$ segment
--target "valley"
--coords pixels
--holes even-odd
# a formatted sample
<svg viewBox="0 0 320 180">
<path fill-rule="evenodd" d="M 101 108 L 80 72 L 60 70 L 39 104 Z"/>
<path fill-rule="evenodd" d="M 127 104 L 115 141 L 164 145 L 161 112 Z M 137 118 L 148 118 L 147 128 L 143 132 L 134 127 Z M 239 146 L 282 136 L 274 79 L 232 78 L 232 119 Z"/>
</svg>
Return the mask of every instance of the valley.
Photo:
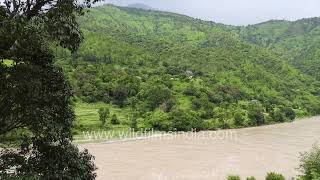
<svg viewBox="0 0 320 180">
<path fill-rule="evenodd" d="M 320 180 L 320 174 L 320 119 L 320 17 L 306 18 L 295 21 L 273 20 L 257 24 L 244 26 L 229 25 L 207 21 L 175 13 L 160 11 L 142 3 L 131 3 L 124 7 L 89 0 L 83 1 L 70 0 L 66 1 L 0 1 L 0 179 L 17 180 L 23 179 L 104 180 L 233 180 L 248 179 L 282 180 L 296 178 L 300 180 Z"/>
</svg>

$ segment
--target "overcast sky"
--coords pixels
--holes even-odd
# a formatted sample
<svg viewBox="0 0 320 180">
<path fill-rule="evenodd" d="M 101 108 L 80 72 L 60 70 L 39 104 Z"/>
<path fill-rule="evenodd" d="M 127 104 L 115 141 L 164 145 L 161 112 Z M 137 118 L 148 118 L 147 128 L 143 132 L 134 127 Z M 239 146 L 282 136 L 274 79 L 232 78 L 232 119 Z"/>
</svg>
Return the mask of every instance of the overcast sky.
<svg viewBox="0 0 320 180">
<path fill-rule="evenodd" d="M 143 3 L 157 9 L 175 12 L 206 20 L 235 25 L 243 25 L 254 24 L 274 19 L 278 19 L 295 20 L 310 17 L 320 17 L 320 0 L 104 0 L 107 2 L 115 3 L 119 5 L 126 5 L 134 3 Z"/>
</svg>

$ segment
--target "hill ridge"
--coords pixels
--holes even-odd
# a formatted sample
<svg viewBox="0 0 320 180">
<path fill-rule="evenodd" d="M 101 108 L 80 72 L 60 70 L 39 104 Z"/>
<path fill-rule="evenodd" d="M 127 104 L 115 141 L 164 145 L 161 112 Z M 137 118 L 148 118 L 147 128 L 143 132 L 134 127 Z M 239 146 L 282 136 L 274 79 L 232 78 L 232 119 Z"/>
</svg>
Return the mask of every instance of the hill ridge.
<svg viewBox="0 0 320 180">
<path fill-rule="evenodd" d="M 86 38 L 72 62 L 68 53 L 63 51 L 57 52 L 58 64 L 62 67 L 71 81 L 77 97 L 83 101 L 88 102 L 102 101 L 124 108 L 130 108 L 134 102 L 139 127 L 150 127 L 161 130 L 169 130 L 173 128 L 180 130 L 186 130 L 195 125 L 199 129 L 208 129 L 242 127 L 287 121 L 295 115 L 300 116 L 312 115 L 320 113 L 319 84 L 311 77 L 302 73 L 285 62 L 283 57 L 266 48 L 251 43 L 243 39 L 239 34 L 238 30 L 218 24 L 214 24 L 183 16 L 157 11 L 145 11 L 136 9 L 111 6 L 104 6 L 92 9 L 85 17 L 78 19 Z"/>
</svg>

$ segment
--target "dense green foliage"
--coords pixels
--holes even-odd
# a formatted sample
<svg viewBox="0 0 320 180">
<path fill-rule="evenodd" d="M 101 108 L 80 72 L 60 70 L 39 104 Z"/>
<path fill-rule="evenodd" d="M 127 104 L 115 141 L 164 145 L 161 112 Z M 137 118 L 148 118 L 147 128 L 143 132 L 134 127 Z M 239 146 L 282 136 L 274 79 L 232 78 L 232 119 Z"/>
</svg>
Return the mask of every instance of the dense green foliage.
<svg viewBox="0 0 320 180">
<path fill-rule="evenodd" d="M 73 51 L 77 49 L 82 39 L 76 19 L 77 15 L 83 15 L 83 8 L 90 6 L 92 0 L 85 0 L 80 3 L 74 0 L 57 1 L 53 0 L 43 0 L 31 1 L 0 1 L 0 128 L 0 143 L 6 142 L 4 138 L 16 133 L 21 133 L 13 148 L 4 147 L 0 149 L 0 179 L 22 179 L 79 180 L 92 180 L 96 177 L 93 157 L 85 150 L 81 152 L 72 142 L 72 131 L 75 118 L 70 102 L 73 93 L 61 69 L 54 65 L 54 55 L 50 47 L 53 43 Z"/>
<path fill-rule="evenodd" d="M 251 177 L 247 177 L 246 180 L 256 180 L 256 178 L 252 176 Z"/>
<path fill-rule="evenodd" d="M 320 48 L 320 18 L 312 18 L 308 19 L 304 19 L 293 22 L 287 21 L 271 21 L 259 24 L 246 27 L 239 27 L 235 28 L 239 33 L 241 37 L 250 42 L 267 48 L 276 52 L 283 57 L 283 58 L 303 72 L 313 76 L 319 80 L 320 80 Z"/>
<path fill-rule="evenodd" d="M 301 161 L 300 170 L 302 173 L 301 180 L 319 180 L 320 178 L 320 146 L 314 146 L 312 150 L 303 154 L 302 153 Z"/>
<path fill-rule="evenodd" d="M 267 49 L 245 42 L 237 33 L 222 25 L 198 20 L 177 14 L 128 8 L 121 8 L 109 5 L 95 8 L 84 17 L 79 19 L 85 38 L 84 42 L 77 53 L 71 55 L 68 51 L 56 48 L 57 63 L 64 71 L 74 89 L 76 100 L 89 103 L 100 102 L 114 105 L 125 109 L 129 107 L 131 120 L 137 121 L 137 127 L 154 128 L 161 130 L 190 130 L 190 128 L 205 129 L 230 128 L 251 126 L 288 121 L 298 117 L 320 113 L 319 88 L 319 83 L 309 76 L 302 73 L 286 63 L 282 56 Z"/>
<path fill-rule="evenodd" d="M 241 180 L 240 176 L 237 176 L 232 175 L 228 176 L 227 180 Z"/>
<path fill-rule="evenodd" d="M 105 126 L 108 117 L 110 116 L 110 110 L 107 108 L 100 108 L 98 112 L 99 114 L 99 118 L 103 126 L 104 124 Z"/>
<path fill-rule="evenodd" d="M 282 174 L 274 173 L 276 172 L 271 172 L 267 174 L 266 179 L 267 180 L 285 180 L 285 178 Z"/>
</svg>

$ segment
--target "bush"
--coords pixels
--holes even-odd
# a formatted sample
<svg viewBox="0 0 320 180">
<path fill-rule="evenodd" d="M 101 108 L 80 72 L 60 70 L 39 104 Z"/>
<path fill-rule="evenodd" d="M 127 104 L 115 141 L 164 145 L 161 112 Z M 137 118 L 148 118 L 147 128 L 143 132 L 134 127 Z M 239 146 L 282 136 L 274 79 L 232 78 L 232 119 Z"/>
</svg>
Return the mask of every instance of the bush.
<svg viewBox="0 0 320 180">
<path fill-rule="evenodd" d="M 170 118 L 172 122 L 174 128 L 178 131 L 183 131 L 198 130 L 202 130 L 203 128 L 203 122 L 199 116 L 193 112 L 181 110 L 182 109 L 174 109 L 170 114 Z"/>
<path fill-rule="evenodd" d="M 282 109 L 282 111 L 288 119 L 293 120 L 296 118 L 296 114 L 294 110 L 292 108 L 286 107 Z"/>
<path fill-rule="evenodd" d="M 240 180 L 242 179 L 238 176 L 237 176 L 232 175 L 228 176 L 227 180 Z"/>
<path fill-rule="evenodd" d="M 172 121 L 170 121 L 169 116 L 168 114 L 160 110 L 157 110 L 151 114 L 146 118 L 147 120 L 147 124 L 151 126 L 153 128 L 157 130 L 166 131 L 172 130 L 171 129 L 172 125 Z"/>
<path fill-rule="evenodd" d="M 113 115 L 111 119 L 111 124 L 116 125 L 121 123 L 119 121 L 116 114 L 113 114 Z"/>
<path fill-rule="evenodd" d="M 301 159 L 300 160 L 301 164 L 299 170 L 300 168 L 301 173 L 303 173 L 303 176 L 302 174 L 301 179 L 306 180 L 319 180 L 320 178 L 320 146 L 314 146 L 312 150 L 301 155 Z"/>
<path fill-rule="evenodd" d="M 254 125 L 263 125 L 265 123 L 264 114 L 264 109 L 262 105 L 259 101 L 252 101 L 249 106 L 248 112 L 248 116 L 251 120 L 251 124 Z"/>
<path fill-rule="evenodd" d="M 200 93 L 196 87 L 192 84 L 188 86 L 183 93 L 185 94 L 183 95 L 192 96 L 199 96 Z"/>
<path fill-rule="evenodd" d="M 271 113 L 271 115 L 272 119 L 276 122 L 285 122 L 285 115 L 280 109 L 276 109 L 275 111 Z"/>
<path fill-rule="evenodd" d="M 214 119 L 208 119 L 210 120 L 206 120 L 203 122 L 203 126 L 205 130 L 217 130 L 219 127 L 219 121 L 218 121 Z"/>
<path fill-rule="evenodd" d="M 147 103 L 147 107 L 149 110 L 153 110 L 156 108 L 158 108 L 161 104 L 166 103 L 173 100 L 172 99 L 172 93 L 170 89 L 164 85 L 157 85 L 150 87 L 149 85 L 143 93 L 143 97 L 142 97 Z M 170 102 L 171 103 L 173 102 Z"/>
<path fill-rule="evenodd" d="M 276 173 L 274 172 L 270 172 L 272 173 L 268 173 L 266 177 L 266 180 L 285 180 L 285 177 L 281 174 Z"/>
<path fill-rule="evenodd" d="M 202 103 L 200 99 L 198 98 L 193 98 L 192 101 L 192 108 L 193 110 L 197 110 L 201 109 L 202 105 Z"/>
<path fill-rule="evenodd" d="M 107 108 L 100 108 L 98 112 L 99 114 L 99 120 L 101 121 L 102 125 L 105 125 L 106 121 L 110 114 L 110 110 Z"/>
<path fill-rule="evenodd" d="M 138 128 L 138 127 L 137 113 L 136 112 L 132 112 L 131 119 L 130 117 L 131 122 L 130 127 L 135 130 L 139 129 Z"/>
<path fill-rule="evenodd" d="M 229 123 L 233 121 L 230 119 L 219 119 L 219 128 L 226 129 L 230 129 L 231 127 L 231 123 Z"/>
<path fill-rule="evenodd" d="M 244 114 L 243 116 L 242 112 L 238 111 L 234 114 L 234 123 L 236 127 L 240 127 L 243 126 L 245 119 Z"/>
<path fill-rule="evenodd" d="M 247 179 L 245 180 L 256 180 L 256 178 L 252 176 L 251 177 L 247 177 Z"/>
</svg>

